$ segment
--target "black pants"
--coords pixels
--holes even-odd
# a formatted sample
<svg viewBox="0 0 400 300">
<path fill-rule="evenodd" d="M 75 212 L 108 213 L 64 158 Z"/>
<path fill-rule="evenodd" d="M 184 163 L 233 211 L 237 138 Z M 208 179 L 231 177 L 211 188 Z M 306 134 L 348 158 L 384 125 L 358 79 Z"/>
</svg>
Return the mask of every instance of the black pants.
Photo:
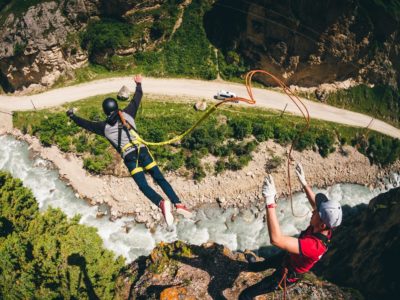
<svg viewBox="0 0 400 300">
<path fill-rule="evenodd" d="M 248 271 L 255 272 L 259 272 L 267 269 L 274 268 L 277 270 L 271 275 L 266 277 L 256 284 L 247 288 L 241 292 L 239 296 L 239 300 L 249 300 L 253 299 L 257 296 L 271 292 L 277 289 L 279 283 L 282 278 L 282 265 L 286 254 L 284 251 L 260 262 L 252 263 L 249 264 Z"/>
<path fill-rule="evenodd" d="M 148 171 L 157 184 L 161 187 L 164 192 L 171 201 L 171 202 L 175 204 L 181 202 L 171 186 L 164 177 L 159 168 L 156 164 L 147 147 L 141 147 L 139 151 L 137 150 L 127 154 L 124 160 L 125 164 L 139 188 L 147 198 L 151 200 L 154 204 L 158 206 L 160 202 L 163 198 L 152 188 L 148 184 L 145 176 L 144 171 Z"/>
</svg>

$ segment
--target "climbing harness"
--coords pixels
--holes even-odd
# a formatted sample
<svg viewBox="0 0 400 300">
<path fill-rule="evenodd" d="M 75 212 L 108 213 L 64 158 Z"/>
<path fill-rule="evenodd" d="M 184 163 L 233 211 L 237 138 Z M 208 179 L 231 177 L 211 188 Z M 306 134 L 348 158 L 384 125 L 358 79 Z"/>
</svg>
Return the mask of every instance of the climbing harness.
<svg viewBox="0 0 400 300">
<path fill-rule="evenodd" d="M 118 113 L 120 120 L 118 127 L 118 144 L 117 148 L 121 155 L 133 147 L 136 148 L 137 152 L 136 162 L 136 166 L 131 172 L 132 176 L 136 174 L 145 170 L 149 170 L 157 165 L 157 163 L 154 158 L 152 154 L 148 149 L 146 144 L 142 143 L 137 139 L 133 140 L 131 138 L 131 134 L 134 134 L 134 136 L 138 136 L 133 127 L 128 123 L 124 117 L 122 112 L 118 110 Z M 152 162 L 142 168 L 143 167 L 139 167 L 140 148 L 146 147 L 148 152 L 152 159 Z M 121 138 L 122 130 L 124 130 L 128 136 L 129 142 L 121 148 Z"/>
</svg>

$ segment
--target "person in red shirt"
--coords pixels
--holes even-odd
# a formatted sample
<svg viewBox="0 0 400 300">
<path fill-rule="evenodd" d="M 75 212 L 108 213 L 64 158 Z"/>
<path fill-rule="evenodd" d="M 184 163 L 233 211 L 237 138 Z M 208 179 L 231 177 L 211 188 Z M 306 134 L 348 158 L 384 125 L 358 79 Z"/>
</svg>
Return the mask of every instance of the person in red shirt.
<svg viewBox="0 0 400 300">
<path fill-rule="evenodd" d="M 296 173 L 302 186 L 313 209 L 310 224 L 307 229 L 301 232 L 298 238 L 283 235 L 280 229 L 276 213 L 276 189 L 272 176 L 268 175 L 265 180 L 262 193 L 266 201 L 267 217 L 267 225 L 271 244 L 283 250 L 282 252 L 261 262 L 254 262 L 254 256 L 246 256 L 249 261 L 249 271 L 257 272 L 272 268 L 276 269 L 273 274 L 263 279 L 258 283 L 243 290 L 239 296 L 239 300 L 252 299 L 259 295 L 268 293 L 277 289 L 282 279 L 286 281 L 286 285 L 290 285 L 299 280 L 300 274 L 308 272 L 321 257 L 326 253 L 333 229 L 341 224 L 342 218 L 342 211 L 340 203 L 334 200 L 330 200 L 322 193 L 315 194 L 309 186 L 306 181 L 303 168 L 301 164 L 297 164 L 296 169 Z M 286 271 L 286 279 L 284 276 Z"/>
</svg>

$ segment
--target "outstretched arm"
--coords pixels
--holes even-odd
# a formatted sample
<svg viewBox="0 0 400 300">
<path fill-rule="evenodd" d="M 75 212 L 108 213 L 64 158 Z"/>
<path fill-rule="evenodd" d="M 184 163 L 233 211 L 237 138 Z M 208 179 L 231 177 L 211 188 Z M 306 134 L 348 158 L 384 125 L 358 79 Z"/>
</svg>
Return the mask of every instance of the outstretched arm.
<svg viewBox="0 0 400 300">
<path fill-rule="evenodd" d="M 127 113 L 133 117 L 134 118 L 135 118 L 140 105 L 143 94 L 141 83 L 142 83 L 142 79 L 141 75 L 136 75 L 134 78 L 134 80 L 136 84 L 136 90 L 134 95 L 133 98 L 129 104 L 123 111 Z"/>
<path fill-rule="evenodd" d="M 302 186 L 303 187 L 310 204 L 314 210 L 315 208 L 316 210 L 315 194 L 312 190 L 310 186 L 308 186 L 307 181 L 306 182 L 304 171 L 302 166 L 299 162 L 296 166 L 296 167 L 295 171 Z"/>
<path fill-rule="evenodd" d="M 105 122 L 95 122 L 84 119 L 79 117 L 75 115 L 72 109 L 67 110 L 67 114 L 70 118 L 73 121 L 79 126 L 91 132 L 104 136 Z"/>
<path fill-rule="evenodd" d="M 277 204 L 275 203 L 276 191 L 275 185 L 272 176 L 268 175 L 265 180 L 263 187 L 263 195 L 266 199 L 267 221 L 268 230 L 271 244 L 277 247 L 290 253 L 296 254 L 300 254 L 299 242 L 297 238 L 292 237 L 283 235 L 281 232 L 278 220 L 276 214 L 276 208 Z"/>
</svg>

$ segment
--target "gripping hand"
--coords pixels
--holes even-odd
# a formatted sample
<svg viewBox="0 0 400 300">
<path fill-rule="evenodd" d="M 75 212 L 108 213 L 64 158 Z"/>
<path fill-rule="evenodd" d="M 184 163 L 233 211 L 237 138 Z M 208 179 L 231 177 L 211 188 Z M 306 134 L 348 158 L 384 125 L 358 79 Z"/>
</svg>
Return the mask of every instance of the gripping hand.
<svg viewBox="0 0 400 300">
<path fill-rule="evenodd" d="M 267 175 L 264 181 L 263 187 L 262 189 L 262 193 L 265 198 L 266 202 L 266 205 L 274 204 L 275 203 L 276 191 L 275 184 L 272 176 L 271 175 Z"/>
<path fill-rule="evenodd" d="M 134 76 L 134 80 L 136 84 L 142 83 L 142 76 L 139 74 Z"/>
<path fill-rule="evenodd" d="M 296 166 L 295 171 L 298 178 L 300 182 L 303 187 L 307 185 L 307 183 L 305 177 L 304 171 L 301 163 L 298 163 Z"/>
</svg>

